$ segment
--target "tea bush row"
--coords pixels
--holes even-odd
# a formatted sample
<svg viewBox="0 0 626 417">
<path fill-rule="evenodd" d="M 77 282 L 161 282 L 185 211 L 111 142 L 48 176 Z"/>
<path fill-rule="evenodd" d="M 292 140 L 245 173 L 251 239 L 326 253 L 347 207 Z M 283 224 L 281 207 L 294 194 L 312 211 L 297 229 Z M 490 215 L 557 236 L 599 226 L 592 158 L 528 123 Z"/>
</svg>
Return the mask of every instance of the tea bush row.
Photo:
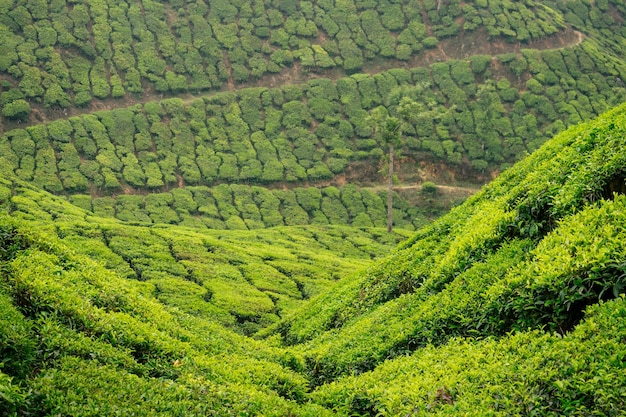
<svg viewBox="0 0 626 417">
<path fill-rule="evenodd" d="M 168 193 L 157 193 L 146 195 L 119 195 L 115 197 L 92 198 L 87 195 L 78 194 L 70 197 L 71 203 L 104 217 L 113 217 L 133 223 L 161 223 L 213 229 L 255 229 L 285 225 L 329 224 L 336 225 L 350 225 L 358 227 L 384 227 L 386 223 L 386 192 L 377 193 L 350 185 L 339 188 L 332 186 L 321 188 L 310 187 L 287 190 L 272 190 L 258 186 L 230 185 L 223 184 L 212 188 L 201 186 L 174 189 Z M 425 223 L 423 211 L 410 205 L 405 196 L 394 193 L 394 224 L 399 228 L 412 229 Z"/>
<path fill-rule="evenodd" d="M 538 331 L 515 332 L 505 337 L 482 340 L 473 338 L 456 338 L 442 346 L 427 346 L 411 355 L 386 362 L 373 371 L 361 375 L 344 377 L 335 382 L 318 388 L 312 395 L 316 403 L 337 408 L 336 413 L 343 415 L 352 415 L 369 412 L 383 416 L 404 415 L 419 413 L 436 415 L 479 414 L 496 416 L 527 413 L 529 405 L 537 415 L 593 414 L 620 415 L 623 402 L 623 367 L 611 360 L 626 353 L 619 340 L 624 337 L 623 317 L 626 312 L 624 298 L 589 308 L 583 322 L 572 332 L 564 336 Z"/>
<path fill-rule="evenodd" d="M 404 130 L 405 154 L 412 162 L 425 151 L 433 159 L 479 171 L 502 169 L 538 147 L 552 134 L 601 112 L 624 97 L 625 87 L 620 78 L 626 72 L 623 64 L 610 58 L 591 42 L 584 42 L 581 46 L 552 51 L 523 50 L 520 55 L 510 54 L 498 56 L 498 64 L 475 57 L 469 60 L 433 64 L 430 68 L 398 69 L 371 76 L 358 74 L 334 82 L 328 79 L 315 79 L 302 86 L 244 89 L 237 93 L 222 93 L 196 100 L 188 106 L 178 98 L 92 114 L 6 132 L 1 139 L 3 168 L 54 193 L 82 193 L 93 190 L 107 194 L 136 189 L 155 191 L 181 184 L 208 185 L 226 181 L 258 183 L 316 181 L 331 179 L 359 159 L 377 163 L 385 151 L 372 137 L 366 115 L 374 107 L 384 103 L 394 112 L 398 94 L 412 96 L 426 111 L 415 115 Z M 508 77 L 494 75 L 497 66 L 506 68 Z"/>
<path fill-rule="evenodd" d="M 16 250 L 2 259 L 3 272 L 1 305 L 2 319 L 10 319 L 2 329 L 3 351 L 11 359 L 0 378 L 4 401 L 0 405 L 3 414 L 44 412 L 51 414 L 94 415 L 135 412 L 145 415 L 195 415 L 226 414 L 230 412 L 275 415 L 294 413 L 301 415 L 324 415 L 325 409 L 312 405 L 298 405 L 307 390 L 306 380 L 280 363 L 287 358 L 267 345 L 243 338 L 210 320 L 202 322 L 172 306 L 165 306 L 150 294 L 153 284 L 124 279 L 83 255 L 79 255 L 62 241 L 45 231 L 46 223 L 10 220 L 3 214 L 0 220 L 4 243 L 17 242 Z M 36 233 L 35 223 L 43 227 Z M 85 233 L 86 227 L 75 224 Z"/>
<path fill-rule="evenodd" d="M 3 117 L 23 118 L 30 112 L 25 99 L 44 107 L 88 106 L 93 98 L 102 99 L 143 93 L 145 83 L 158 92 L 176 93 L 216 89 L 231 81 L 240 83 L 277 73 L 294 62 L 307 71 L 336 67 L 352 72 L 360 70 L 366 62 L 378 57 L 405 60 L 428 47 L 435 47 L 439 39 L 458 35 L 461 25 L 469 30 L 485 26 L 493 37 L 502 36 L 523 41 L 541 38 L 562 29 L 559 16 L 532 2 L 507 7 L 495 19 L 486 8 L 478 7 L 478 11 L 469 4 L 462 7 L 458 1 L 434 4 L 406 0 L 397 4 L 380 4 L 349 1 L 337 6 L 324 1 L 286 4 L 258 3 L 243 5 L 208 3 L 201 0 L 138 4 L 117 0 L 101 0 L 81 5 L 60 0 L 48 5 L 10 1 L 1 7 L 2 29 L 0 33 L 0 71 L 6 75 L 3 91 Z"/>
<path fill-rule="evenodd" d="M 100 415 L 132 413 L 146 415 L 254 415 L 283 416 L 453 414 L 622 415 L 624 407 L 625 276 L 626 188 L 624 184 L 626 104 L 591 122 L 578 125 L 558 135 L 451 213 L 418 231 L 385 259 L 372 265 L 370 259 L 401 237 L 375 229 L 308 226 L 244 231 L 198 230 L 177 226 L 155 225 L 143 227 L 96 216 L 19 179 L 0 177 L 0 350 L 3 356 L 0 384 L 2 414 Z M 241 336 L 269 325 L 263 341 Z M 308 294 L 334 282 L 340 276 L 346 277 L 329 292 Z M 311 294 L 316 297 L 302 310 L 289 310 Z M 247 198 L 233 192 L 233 207 Z M 279 312 L 289 317 L 276 323 Z M 362 209 L 357 203 L 345 211 Z M 306 207 L 318 204 L 311 197 Z"/>
</svg>

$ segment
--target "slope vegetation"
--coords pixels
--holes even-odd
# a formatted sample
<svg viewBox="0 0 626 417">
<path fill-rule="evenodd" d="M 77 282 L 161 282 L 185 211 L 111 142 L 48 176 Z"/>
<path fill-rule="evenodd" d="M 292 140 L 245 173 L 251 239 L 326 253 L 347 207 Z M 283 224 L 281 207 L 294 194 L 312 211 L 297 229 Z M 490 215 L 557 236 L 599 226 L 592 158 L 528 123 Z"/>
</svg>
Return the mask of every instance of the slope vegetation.
<svg viewBox="0 0 626 417">
<path fill-rule="evenodd" d="M 562 346 L 590 343 L 589 348 L 604 343 L 604 333 L 599 332 L 595 341 L 584 342 L 596 322 L 593 318 L 577 331 L 587 306 L 612 299 L 618 300 L 593 310 L 607 320 L 621 320 L 624 311 L 623 290 L 626 285 L 626 266 L 623 261 L 625 224 L 624 210 L 626 203 L 624 132 L 626 107 L 622 106 L 590 124 L 583 124 L 560 135 L 505 173 L 462 206 L 420 231 L 387 260 L 348 280 L 313 301 L 296 315 L 275 328 L 286 344 L 296 345 L 291 349 L 303 357 L 315 385 L 340 380 L 318 390 L 322 398 L 331 398 L 333 403 L 348 404 L 347 409 L 356 412 L 366 403 L 369 410 L 384 410 L 391 415 L 399 415 L 411 410 L 411 401 L 405 404 L 377 384 L 391 375 L 389 384 L 399 384 L 407 389 L 413 384 L 424 391 L 409 396 L 427 398 L 428 389 L 424 381 L 418 381 L 420 372 L 429 372 L 423 355 L 444 355 L 457 349 L 496 349 L 513 344 L 517 356 L 525 339 L 544 338 L 529 355 L 543 356 L 542 344 Z M 546 363 L 558 377 L 540 388 L 537 407 L 568 415 L 569 398 L 560 399 L 561 393 L 580 388 L 570 384 L 568 367 L 582 366 L 591 371 L 596 366 L 582 356 L 576 358 L 584 362 Z M 599 377 L 579 399 L 582 407 L 595 407 L 595 389 L 601 390 L 609 380 Z M 398 363 L 416 363 L 423 368 L 406 386 Z M 604 367 L 615 366 L 611 379 L 623 372 L 623 347 L 615 364 L 609 351 Z M 413 358 L 378 366 L 385 360 L 416 352 Z M 465 368 L 462 360 L 446 359 L 444 367 Z M 359 384 L 372 392 L 372 397 L 360 398 Z M 529 399 L 518 398 L 510 406 L 525 407 Z M 467 408 L 479 407 L 471 392 Z M 439 388 L 456 389 L 452 383 L 442 381 Z M 458 383 L 476 387 L 481 383 L 466 380 Z M 374 369 L 373 373 L 360 377 L 346 377 Z M 387 401 L 394 402 L 395 413 L 386 408 Z M 616 405 L 606 398 L 606 412 Z M 623 336 L 605 341 L 614 346 Z M 538 371 L 538 364 L 531 364 L 528 372 Z M 491 340 L 473 344 L 473 338 Z M 557 393 L 552 399 L 544 390 Z"/>
<path fill-rule="evenodd" d="M 557 415 L 624 415 L 626 315 L 624 247 L 626 240 L 625 154 L 626 104 L 589 123 L 566 130 L 446 216 L 417 232 L 390 256 L 339 282 L 331 291 L 318 295 L 306 306 L 257 334 L 256 340 L 240 334 L 273 322 L 260 293 L 270 290 L 278 304 L 299 288 L 296 282 L 274 276 L 269 268 L 286 271 L 311 256 L 300 246 L 324 242 L 323 231 L 306 227 L 287 238 L 281 230 L 247 231 L 240 241 L 232 232 L 200 237 L 196 230 L 170 226 L 133 227 L 114 219 L 102 219 L 15 179 L 4 179 L 2 189 L 0 314 L 2 414 L 15 415 L 337 415 Z M 368 248 L 367 239 L 375 231 L 366 231 L 348 251 L 348 234 L 336 240 L 330 251 L 361 259 L 379 251 L 381 246 Z M 229 289 L 243 284 L 238 274 L 247 278 L 251 291 L 239 291 L 232 310 L 256 308 L 256 318 L 239 328 L 234 323 L 247 312 L 227 316 Z M 326 273 L 345 273 L 349 262 L 321 252 Z M 229 277 L 211 277 L 212 261 L 233 267 Z M 285 247 L 270 250 L 271 239 Z"/>
<path fill-rule="evenodd" d="M 506 415 L 626 415 L 626 299 L 626 151 L 626 104 L 591 120 L 626 99 L 625 2 L 621 0 L 502 1 L 498 0 L 305 1 L 137 0 L 5 0 L 0 9 L 0 416 L 145 416 Z M 402 126 L 393 217 L 396 233 L 384 234 L 386 192 L 380 190 L 387 145 L 374 135 L 367 116 L 381 105 L 394 117 L 403 98 L 413 99 L 416 111 Z M 480 184 L 501 175 L 461 206 L 449 188 L 423 181 Z M 454 210 L 431 224 L 423 226 L 453 206 Z"/>
<path fill-rule="evenodd" d="M 409 234 L 388 234 L 383 230 L 324 226 L 284 227 L 253 231 L 211 231 L 161 225 L 133 225 L 110 218 L 101 218 L 18 179 L 0 178 L 0 261 L 2 265 L 0 288 L 0 415 L 217 415 L 330 415 L 319 406 L 304 404 L 309 382 L 295 371 L 298 361 L 284 350 L 241 336 L 269 325 L 316 294 L 330 287 L 338 278 L 366 266 Z"/>
<path fill-rule="evenodd" d="M 53 193 L 72 196 L 82 207 L 107 210 L 129 220 L 128 207 L 144 212 L 138 217 L 156 222 L 183 223 L 189 218 L 172 214 L 178 195 L 143 198 L 146 194 L 170 194 L 174 188 L 207 187 L 198 193 L 212 196 L 214 187 L 229 184 L 284 189 L 380 183 L 385 146 L 372 136 L 367 113 L 383 104 L 393 115 L 402 96 L 414 97 L 423 111 L 404 127 L 400 179 L 414 184 L 428 180 L 485 182 L 566 127 L 592 118 L 626 98 L 622 26 L 626 13 L 622 1 L 599 1 L 593 8 L 581 0 L 552 2 L 448 1 L 404 1 L 397 3 L 359 1 L 229 4 L 219 1 L 140 2 L 111 0 L 82 5 L 69 2 L 7 2 L 0 7 L 0 105 L 4 114 L 0 144 L 2 169 Z M 280 203 L 299 215 L 283 217 L 283 222 L 353 224 L 356 216 L 330 220 L 319 203 L 310 208 L 288 193 L 277 193 Z M 210 227 L 242 228 L 236 216 L 250 228 L 277 224 L 277 218 L 266 222 L 256 211 L 227 210 L 218 216 L 208 214 Z M 397 225 L 408 228 L 421 225 L 406 208 L 397 214 Z M 257 190 L 221 190 L 217 194 L 243 194 L 253 199 Z M 369 214 L 357 220 L 356 225 L 378 224 Z M 277 199 L 267 202 L 258 197 L 254 204 L 274 207 Z M 115 198 L 89 203 L 85 196 Z M 192 208 L 205 206 L 194 194 Z M 130 198 L 115 199 L 120 194 L 132 194 Z"/>
<path fill-rule="evenodd" d="M 4 80 L 4 116 L 10 118 L 28 116 L 28 99 L 36 109 L 86 107 L 95 99 L 119 99 L 127 96 L 213 90 L 282 73 L 285 67 L 301 68 L 308 72 L 339 68 L 349 73 L 361 70 L 366 62 L 381 58 L 403 62 L 422 54 L 425 49 L 436 47 L 441 39 L 460 37 L 481 30 L 501 39 L 526 42 L 564 32 L 565 26 L 559 13 L 534 1 L 490 8 L 480 2 L 441 1 L 385 3 L 350 1 L 337 4 L 330 2 L 238 2 L 191 0 L 165 2 L 147 1 L 104 0 L 80 4 L 63 0 L 50 3 L 36 0 L 21 2 L 11 0 L 2 4 L 0 67 Z"/>
</svg>

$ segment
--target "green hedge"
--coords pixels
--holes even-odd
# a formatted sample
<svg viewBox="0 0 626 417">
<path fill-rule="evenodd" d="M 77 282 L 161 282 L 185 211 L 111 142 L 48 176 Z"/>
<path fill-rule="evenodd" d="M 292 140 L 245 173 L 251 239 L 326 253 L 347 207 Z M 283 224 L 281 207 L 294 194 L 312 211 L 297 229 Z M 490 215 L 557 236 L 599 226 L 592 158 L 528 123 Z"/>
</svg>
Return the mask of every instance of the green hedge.
<svg viewBox="0 0 626 417">
<path fill-rule="evenodd" d="M 620 100 L 625 90 L 616 77 L 626 73 L 624 65 L 614 61 L 590 41 L 580 45 L 560 50 L 543 51 L 523 49 L 520 55 L 508 54 L 498 56 L 496 60 L 451 61 L 409 71 L 393 70 L 374 75 L 358 74 L 334 82 L 326 78 L 314 79 L 301 86 L 289 85 L 278 89 L 256 88 L 244 89 L 237 93 L 221 93 L 185 104 L 181 99 L 169 99 L 52 122 L 5 132 L 0 141 L 10 148 L 2 156 L 5 166 L 21 178 L 33 179 L 54 193 L 82 193 L 91 190 L 109 195 L 123 191 L 153 191 L 177 185 L 214 185 L 220 181 L 264 184 L 283 181 L 324 181 L 343 173 L 357 160 L 377 161 L 386 151 L 371 136 L 371 127 L 367 122 L 368 110 L 384 102 L 393 114 L 402 95 L 412 97 L 427 112 L 414 117 L 404 130 L 404 153 L 411 161 L 426 151 L 431 159 L 479 173 L 499 171 L 539 146 L 548 138 L 568 126 L 590 118 Z"/>
</svg>

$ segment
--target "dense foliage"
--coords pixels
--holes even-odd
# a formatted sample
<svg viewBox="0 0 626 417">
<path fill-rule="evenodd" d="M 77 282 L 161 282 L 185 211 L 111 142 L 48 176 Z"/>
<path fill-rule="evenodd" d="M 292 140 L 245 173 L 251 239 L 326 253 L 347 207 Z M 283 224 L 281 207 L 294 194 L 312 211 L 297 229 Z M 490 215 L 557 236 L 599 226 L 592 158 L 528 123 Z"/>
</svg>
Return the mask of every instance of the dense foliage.
<svg viewBox="0 0 626 417">
<path fill-rule="evenodd" d="M 588 121 L 626 99 L 626 3 L 622 0 L 492 0 L 304 1 L 142 0 L 6 0 L 0 2 L 0 415 L 16 416 L 229 416 L 595 415 L 626 416 L 626 262 L 626 104 Z M 384 233 L 386 192 L 380 191 L 388 147 L 368 122 L 374 112 L 403 120 L 396 151 L 393 234 Z M 459 202 L 462 192 L 441 183 L 485 181 L 504 171 L 497 179 L 441 219 L 428 223 Z"/>
<path fill-rule="evenodd" d="M 340 277 L 368 264 L 409 234 L 401 230 L 393 235 L 385 234 L 381 229 L 320 226 L 312 227 L 276 227 L 248 232 L 239 214 L 233 216 L 225 222 L 239 224 L 241 232 L 202 229 L 198 230 L 195 224 L 182 223 L 180 228 L 134 222 L 135 226 L 87 212 L 71 205 L 63 199 L 51 196 L 19 181 L 0 184 L 0 194 L 4 200 L 4 209 L 12 218 L 39 222 L 77 252 L 99 261 L 123 278 L 149 283 L 156 298 L 167 305 L 174 306 L 190 314 L 247 332 L 266 326 L 311 297 L 330 287 Z"/>
<path fill-rule="evenodd" d="M 398 238 L 374 230 L 310 227 L 198 233 L 197 229 L 178 226 L 132 226 L 115 219 L 102 218 L 14 178 L 1 180 L 0 259 L 2 263 L 0 287 L 1 410 L 4 414 L 77 415 L 346 415 L 503 415 L 533 413 L 537 415 L 622 415 L 626 406 L 624 371 L 626 326 L 625 276 L 626 208 L 625 155 L 626 108 L 625 104 L 594 121 L 563 132 L 449 214 L 418 231 L 390 256 L 342 280 L 328 292 L 322 290 L 339 276 L 368 263 L 370 258 Z M 309 303 L 296 311 L 303 298 L 317 294 Z M 244 336 L 263 328 L 254 339 Z"/>
<path fill-rule="evenodd" d="M 94 97 L 98 99 L 150 92 L 180 92 L 216 89 L 230 82 L 242 82 L 281 72 L 284 67 L 299 66 L 308 71 L 339 67 L 350 72 L 360 70 L 366 61 L 376 58 L 389 58 L 404 61 L 428 48 L 436 47 L 439 39 L 457 37 L 462 30 L 469 32 L 485 27 L 491 36 L 524 42 L 553 34 L 564 28 L 559 14 L 535 1 L 510 2 L 506 8 L 488 7 L 487 2 L 431 1 L 374 2 L 348 0 L 337 4 L 327 1 L 228 2 L 221 0 L 176 0 L 167 2 L 102 0 L 80 3 L 69 1 L 4 1 L 0 9 L 0 72 L 6 76 L 7 100 L 28 98 L 46 107 L 87 106 Z"/>
<path fill-rule="evenodd" d="M 581 321 L 586 306 L 608 299 L 620 298 L 626 283 L 626 268 L 621 255 L 624 251 L 625 163 L 623 131 L 626 124 L 626 107 L 622 106 L 592 124 L 583 124 L 562 134 L 508 171 L 465 204 L 431 225 L 422 229 L 387 261 L 379 264 L 315 300 L 302 311 L 276 328 L 286 343 L 299 345 L 294 349 L 303 355 L 311 373 L 320 384 L 341 376 L 370 370 L 386 359 L 403 355 L 430 345 L 441 346 L 456 337 L 503 337 L 511 332 L 538 329 L 566 334 Z"/>
<path fill-rule="evenodd" d="M 135 4 L 113 1 L 84 4 L 32 2 L 3 4 L 1 15 L 0 104 L 8 126 L 27 119 L 32 107 L 39 109 L 30 118 L 31 123 L 60 118 L 44 126 L 7 131 L 2 141 L 35 142 L 36 147 L 13 149 L 9 163 L 25 179 L 42 177 L 34 173 L 38 167 L 55 178 L 44 184 L 49 191 L 75 193 L 94 188 L 109 194 L 129 187 L 153 190 L 178 184 L 209 185 L 216 181 L 260 182 L 329 180 L 361 160 L 378 160 L 383 154 L 365 121 L 367 112 L 382 103 L 394 111 L 393 90 L 417 87 L 421 104 L 438 116 L 418 117 L 406 132 L 405 154 L 409 164 L 425 155 L 460 170 L 469 168 L 478 173 L 506 168 L 563 128 L 591 118 L 622 101 L 626 92 L 621 29 L 625 8 L 619 1 L 601 2 L 595 9 L 578 0 L 543 4 L 533 2 L 442 1 L 387 3 L 349 1 L 336 5 L 319 2 L 291 2 L 239 4 L 192 2 Z M 242 81 L 278 71 L 284 65 L 314 70 L 337 65 L 356 73 L 370 59 L 369 75 L 357 73 L 343 79 L 340 72 L 323 72 L 334 79 L 302 75 L 246 83 L 260 86 L 192 99 L 155 101 L 154 90 L 174 94 L 218 88 L 231 79 Z M 65 114 L 96 110 L 100 105 L 76 111 L 76 106 L 85 106 L 92 97 L 128 97 L 110 102 L 119 109 L 65 119 Z M 393 60 L 414 57 L 410 69 Z M 491 42 L 501 46 L 492 50 L 478 47 Z M 137 99 L 147 104 L 123 107 Z M 436 39 L 456 39 L 439 46 Z M 58 166 L 56 172 L 52 165 L 52 150 Z M 571 27 L 581 31 L 578 40 Z M 384 73 L 381 68 L 396 67 Z"/>
<path fill-rule="evenodd" d="M 568 126 L 593 117 L 621 100 L 626 90 L 618 75 L 626 78 L 626 66 L 606 55 L 589 40 L 581 45 L 561 51 L 523 50 L 520 55 L 504 55 L 481 65 L 465 61 L 451 61 L 433 64 L 430 68 L 396 69 L 371 76 L 360 74 L 334 81 L 324 78 L 314 79 L 301 86 L 243 89 L 236 93 L 222 93 L 188 102 L 175 98 L 69 118 L 6 132 L 0 140 L 3 168 L 54 193 L 83 193 L 87 191 L 109 194 L 129 189 L 155 191 L 178 185 L 212 185 L 222 182 L 268 184 L 285 181 L 292 183 L 329 181 L 361 161 L 376 165 L 385 151 L 385 144 L 373 137 L 367 119 L 368 111 L 385 102 L 393 113 L 398 102 L 391 93 L 401 88 L 424 109 L 404 129 L 406 163 L 411 163 L 422 154 L 453 167 L 469 166 L 476 172 L 504 168 L 541 145 L 547 138 Z M 373 178 L 380 177 L 374 168 Z"/>
</svg>

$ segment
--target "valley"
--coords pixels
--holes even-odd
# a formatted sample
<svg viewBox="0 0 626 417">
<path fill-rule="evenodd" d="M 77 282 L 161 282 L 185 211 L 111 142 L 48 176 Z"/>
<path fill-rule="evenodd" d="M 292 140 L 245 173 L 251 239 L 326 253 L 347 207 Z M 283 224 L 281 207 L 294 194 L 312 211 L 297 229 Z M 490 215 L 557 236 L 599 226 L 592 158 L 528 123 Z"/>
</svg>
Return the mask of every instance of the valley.
<svg viewBox="0 0 626 417">
<path fill-rule="evenodd" d="M 625 1 L 383 0 L 241 1 L 203 0 L 8 0 L 0 3 L 0 416 L 255 416 L 592 415 L 623 416 L 626 409 L 625 251 L 626 111 Z M 389 189 L 393 232 L 387 232 Z M 390 143 L 395 147 L 390 175 Z"/>
</svg>

